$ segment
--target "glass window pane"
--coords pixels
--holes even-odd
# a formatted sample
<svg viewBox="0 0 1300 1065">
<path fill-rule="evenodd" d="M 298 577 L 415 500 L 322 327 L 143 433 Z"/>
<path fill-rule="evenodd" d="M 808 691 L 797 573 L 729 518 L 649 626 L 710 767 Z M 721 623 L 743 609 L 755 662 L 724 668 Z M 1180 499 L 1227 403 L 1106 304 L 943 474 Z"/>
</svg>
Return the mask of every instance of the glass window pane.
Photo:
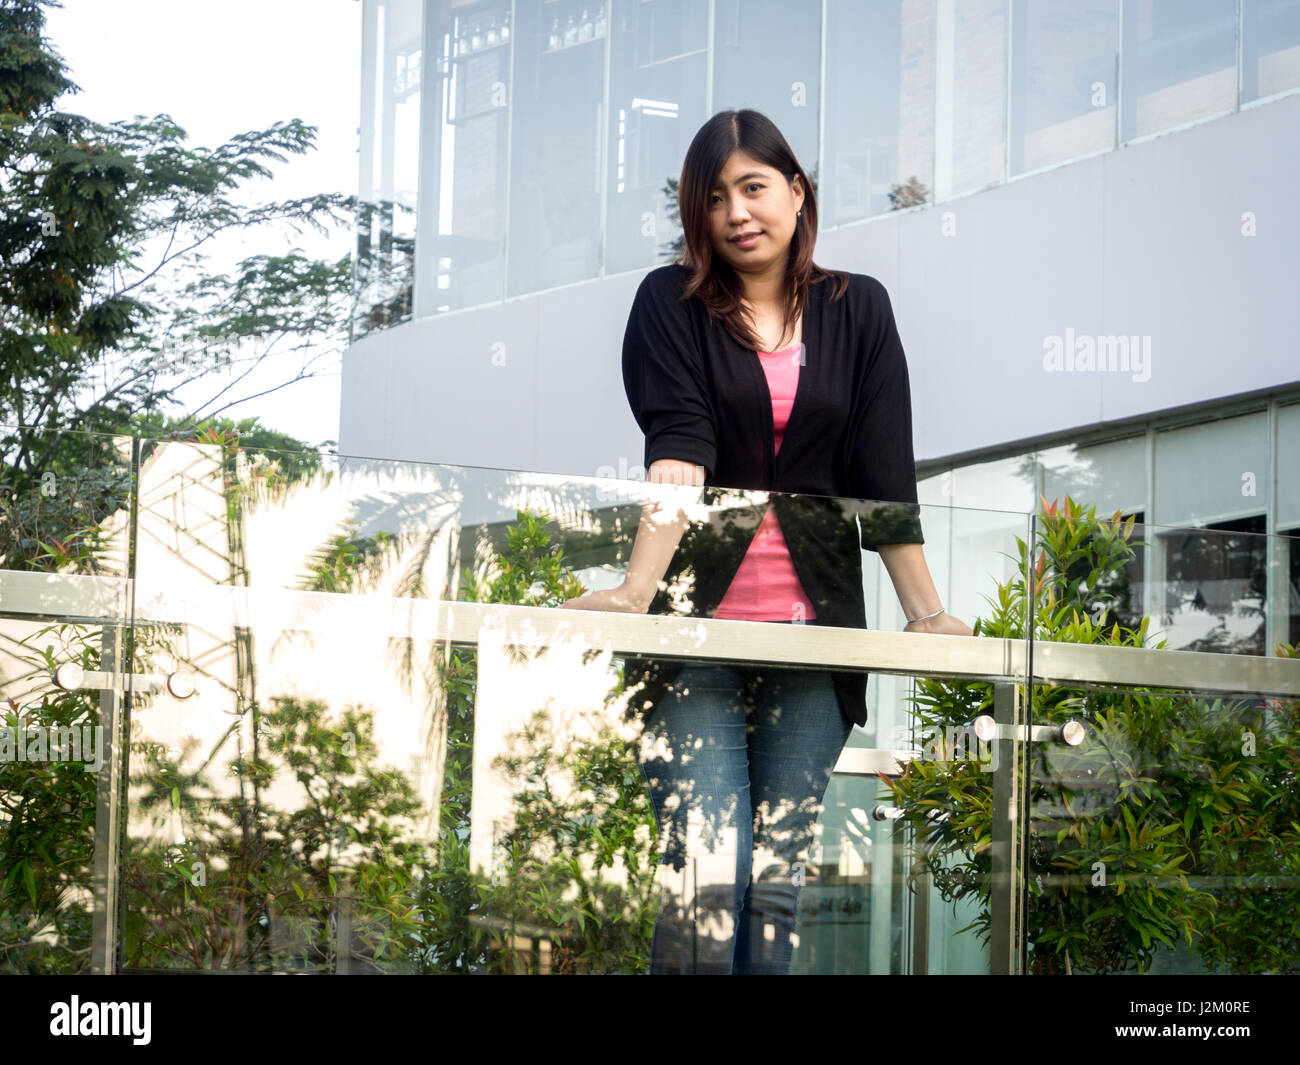
<svg viewBox="0 0 1300 1065">
<path fill-rule="evenodd" d="M 1202 529 L 1149 529 L 1145 539 L 1163 544 L 1165 578 L 1163 588 L 1164 625 L 1159 635 L 1168 642 L 1170 649 L 1256 655 L 1265 654 L 1267 577 L 1269 542 L 1264 534 L 1265 516 L 1259 514 L 1246 518 L 1214 523 Z"/>
<path fill-rule="evenodd" d="M 1116 0 L 1022 0 L 1014 5 L 1011 98 L 1011 173 L 1031 171 L 1108 148 L 1115 145 L 1118 16 Z"/>
<path fill-rule="evenodd" d="M 425 119 L 425 178 L 422 185 L 417 314 L 437 313 L 500 300 L 504 293 L 504 259 L 512 31 L 509 0 L 490 4 L 429 5 L 430 18 L 442 9 L 444 20 L 430 40 L 440 56 L 440 77 L 430 83 L 430 96 L 437 92 L 437 105 Z"/>
<path fill-rule="evenodd" d="M 601 135 L 605 120 L 603 93 L 608 27 L 607 5 L 576 0 L 557 3 L 517 5 L 515 33 L 515 98 L 512 143 L 508 270 L 508 295 L 517 295 L 594 278 L 599 268 L 601 176 Z"/>
<path fill-rule="evenodd" d="M 1242 102 L 1264 98 L 1300 86 L 1300 0 L 1243 0 L 1243 49 Z"/>
<path fill-rule="evenodd" d="M 1295 456 L 1300 456 L 1300 403 L 1281 407 L 1278 411 L 1277 440 L 1277 455 L 1287 457 L 1278 463 L 1277 482 L 1276 518 L 1277 528 L 1300 527 L 1300 464 L 1296 463 Z"/>
<path fill-rule="evenodd" d="M 953 471 L 947 501 L 955 507 L 976 508 L 993 511 L 1012 511 L 1023 514 L 1034 510 L 1036 505 L 1034 455 L 1028 454 L 959 467 Z M 940 482 L 940 492 L 945 491 L 949 486 Z"/>
<path fill-rule="evenodd" d="M 676 182 L 691 139 L 707 118 L 707 6 L 694 0 L 653 0 L 615 5 L 611 42 L 611 85 L 605 271 L 611 273 L 660 265 L 672 258 L 681 229 L 674 221 L 676 200 L 666 189 L 669 178 Z"/>
<path fill-rule="evenodd" d="M 1123 5 L 1123 137 L 1125 141 L 1166 130 L 1203 117 L 1231 110 L 1236 102 L 1236 0 L 1130 0 Z"/>
<path fill-rule="evenodd" d="M 939 0 L 936 17 L 936 117 L 935 176 L 936 197 L 940 199 L 992 185 L 1005 179 L 1005 119 L 1007 84 L 1007 0 Z"/>
<path fill-rule="evenodd" d="M 1145 511 L 1147 495 L 1146 437 L 1133 437 L 1086 447 L 1066 446 L 1039 453 L 1039 461 L 1043 469 L 1043 494 L 1048 501 L 1059 499 L 1063 505 L 1066 496 L 1084 505 L 1095 504 L 1097 518 L 1108 517 L 1118 510 L 1126 515 Z"/>
<path fill-rule="evenodd" d="M 784 0 L 715 0 L 715 60 L 713 114 L 723 110 L 751 108 L 762 112 L 777 125 L 818 191 L 821 183 L 816 171 L 818 155 L 818 121 L 820 73 L 820 5 L 792 5 Z"/>
<path fill-rule="evenodd" d="M 1158 432 L 1156 439 L 1154 522 L 1160 525 L 1202 525 L 1256 515 L 1267 508 L 1269 479 L 1268 415 L 1262 412 L 1204 424 Z"/>
<path fill-rule="evenodd" d="M 358 301 L 354 332 L 358 334 L 408 319 L 411 314 L 420 131 L 421 84 L 423 75 L 422 0 L 380 0 L 365 9 L 363 64 L 363 137 L 359 175 L 357 234 L 357 271 Z"/>
<path fill-rule="evenodd" d="M 854 0 L 829 0 L 827 12 L 825 155 L 827 176 L 820 206 L 827 225 L 837 225 L 930 201 L 934 158 L 934 0 L 864 5 Z"/>
<path fill-rule="evenodd" d="M 1283 572 L 1288 575 L 1288 590 L 1286 594 L 1287 613 L 1284 640 L 1289 644 L 1300 646 L 1300 528 L 1286 530 L 1288 535 L 1278 537 Z"/>
</svg>

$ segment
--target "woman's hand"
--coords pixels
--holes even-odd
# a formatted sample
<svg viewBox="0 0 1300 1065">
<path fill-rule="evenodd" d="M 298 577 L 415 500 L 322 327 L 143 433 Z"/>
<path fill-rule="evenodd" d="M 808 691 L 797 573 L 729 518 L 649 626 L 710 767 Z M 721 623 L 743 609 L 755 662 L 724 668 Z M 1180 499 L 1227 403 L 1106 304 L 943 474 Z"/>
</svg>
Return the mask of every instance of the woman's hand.
<svg viewBox="0 0 1300 1065">
<path fill-rule="evenodd" d="M 969 636 L 973 635 L 972 629 L 959 619 L 944 612 L 934 617 L 906 625 L 903 631 L 911 633 L 936 633 Z"/>
<path fill-rule="evenodd" d="M 567 600 L 561 604 L 561 608 L 588 610 L 639 613 L 644 613 L 649 609 L 650 600 L 643 595 L 629 588 L 624 583 L 613 588 L 594 591 L 573 599 Z"/>
</svg>

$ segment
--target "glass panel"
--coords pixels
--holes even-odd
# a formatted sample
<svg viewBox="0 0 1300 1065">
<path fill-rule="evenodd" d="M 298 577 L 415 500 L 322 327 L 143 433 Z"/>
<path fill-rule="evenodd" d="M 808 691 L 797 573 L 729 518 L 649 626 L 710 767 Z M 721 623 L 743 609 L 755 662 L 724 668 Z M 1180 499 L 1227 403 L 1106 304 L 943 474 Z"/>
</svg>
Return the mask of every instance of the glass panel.
<svg viewBox="0 0 1300 1065">
<path fill-rule="evenodd" d="M 1188 641 L 1176 638 L 1166 650 L 1130 650 L 1115 656 L 1112 645 L 1139 649 L 1160 618 L 1115 616 L 1112 597 L 1124 589 L 1127 541 L 1142 536 L 1156 544 L 1166 535 L 1197 559 L 1240 548 L 1204 530 L 1160 530 L 1081 520 L 1077 514 L 1048 513 L 1039 516 L 1034 547 L 1036 584 L 1035 674 L 1055 678 L 1030 690 L 1026 814 L 1025 971 L 1038 975 L 1131 972 L 1293 972 L 1300 954 L 1292 918 L 1280 916 L 1297 905 L 1296 812 L 1287 765 L 1300 723 L 1300 665 L 1220 654 L 1214 661 L 1174 652 Z M 1187 687 L 1162 689 L 1131 682 L 1136 672 L 1163 683 L 1187 681 Z M 962 801 L 955 816 L 971 814 L 985 795 Z M 1204 642 L 1197 651 L 1239 650 L 1237 646 Z M 1066 654 L 1058 642 L 1080 645 Z"/>
<path fill-rule="evenodd" d="M 128 969 L 325 972 L 643 972 L 647 971 L 994 972 L 1014 968 L 1018 945 L 1027 945 L 1030 971 L 1292 971 L 1298 958 L 1294 924 L 1298 809 L 1284 800 L 1300 719 L 1297 664 L 1262 657 L 1258 631 L 1289 616 L 1261 609 L 1263 559 L 1298 579 L 1287 537 L 1121 525 L 1049 509 L 1035 520 L 966 510 L 233 449 L 228 443 L 136 442 L 69 434 L 37 441 L 57 476 L 18 482 L 24 462 L 8 453 L 0 559 L 0 885 L 0 968 L 28 973 L 103 969 L 118 948 Z M 916 542 L 917 520 L 944 604 L 991 639 L 953 645 L 900 634 L 883 562 L 891 542 Z M 805 601 L 746 626 L 732 598 L 740 565 L 769 513 L 779 525 Z M 579 597 L 620 586 L 635 544 L 662 520 L 676 520 L 674 553 L 647 607 Z M 1120 612 L 1127 549 L 1138 536 L 1155 544 L 1150 591 L 1219 618 L 1209 636 L 1183 619 Z M 1030 580 L 1038 589 L 1036 673 L 1056 679 L 1020 692 Z M 1018 784 L 1016 715 L 1041 728 L 1080 722 L 1082 743 L 1037 734 Z M 724 722 L 744 735 L 746 779 L 726 777 Z M 117 778 L 130 799 L 120 865 L 109 828 Z M 1169 656 L 1185 645 L 1245 652 L 1210 662 Z M 1026 941 L 1016 942 L 1006 918 L 1027 890 Z M 1016 872 L 1015 826 L 1028 820 L 1027 877 Z M 23 555 L 23 543 L 62 531 L 60 551 Z M 124 895 L 120 928 L 110 894 L 94 894 L 95 872 Z M 1141 651 L 1142 634 L 1177 637 L 1160 652 Z M 115 573 L 128 556 L 138 568 L 134 587 Z M 1133 668 L 1184 690 L 1151 690 Z M 742 786 L 758 803 L 736 820 Z"/>
<path fill-rule="evenodd" d="M 1040 686 L 1035 697 L 1036 722 L 1050 725 L 1073 719 L 1084 724 L 1087 738 L 1076 747 L 1046 741 L 1032 746 L 1029 809 L 1030 896 L 1026 914 L 1030 972 L 1037 974 L 1138 972 L 1192 974 L 1294 973 L 1300 958 L 1295 914 L 1300 906 L 1299 792 L 1293 787 L 1294 752 L 1300 739 L 1300 697 L 1271 697 L 1250 692 Z"/>
<path fill-rule="evenodd" d="M 1268 97 L 1300 86 L 1300 0 L 1243 0 L 1243 46 L 1242 101 L 1247 102 Z"/>
<path fill-rule="evenodd" d="M 900 926 L 895 920 L 889 968 L 885 961 L 885 939 L 879 932 L 869 941 L 871 966 L 854 972 L 989 973 L 991 961 L 987 932 L 988 905 L 995 878 L 1000 894 L 1014 885 L 993 871 L 977 893 L 959 881 L 962 858 L 946 823 L 933 821 L 935 809 L 953 810 L 949 795 L 968 791 L 963 784 L 974 770 L 982 786 L 990 787 L 999 752 L 974 738 L 967 727 L 977 715 L 993 712 L 994 685 L 964 681 L 872 673 L 868 691 L 869 718 L 865 727 L 855 730 L 843 760 L 845 770 L 860 763 L 879 767 L 886 756 L 893 761 L 867 811 L 875 817 L 889 811 L 896 831 L 870 835 L 870 918 L 881 925 L 888 919 L 888 906 L 906 904 L 897 895 L 913 890 L 910 919 Z M 1030 540 L 1028 515 L 922 505 L 926 560 L 946 610 L 986 634 L 1022 641 L 1027 630 L 1023 556 L 1016 543 Z M 868 627 L 887 631 L 901 629 L 905 620 L 881 559 L 866 555 Z M 894 880 L 885 878 L 893 862 Z"/>
<path fill-rule="evenodd" d="M 26 427 L 0 425 L 0 570 L 125 578 L 128 573 L 128 532 L 131 498 L 134 491 L 132 437 L 80 432 L 46 432 Z"/>
<path fill-rule="evenodd" d="M 424 121 L 425 178 L 422 184 L 417 313 L 424 315 L 500 301 L 504 294 L 508 140 L 511 81 L 512 30 L 509 0 L 492 3 L 455 1 L 451 5 L 427 4 L 426 17 L 442 21 L 430 29 L 431 47 L 440 58 L 437 81 L 430 86 Z"/>
<path fill-rule="evenodd" d="M 596 277 L 600 266 L 602 131 L 606 124 L 604 88 L 609 23 L 605 5 L 584 0 L 561 0 L 555 3 L 517 6 L 514 48 L 516 97 L 514 102 L 507 295 L 514 296 Z"/>
<path fill-rule="evenodd" d="M 419 171 L 421 86 L 423 81 L 422 0 L 377 0 L 363 8 L 362 105 L 363 110 L 361 154 L 358 195 L 356 282 L 359 298 L 353 330 L 355 336 L 411 318 L 416 204 Z"/>
<path fill-rule="evenodd" d="M 1123 4 L 1123 109 L 1121 139 L 1125 141 L 1160 132 L 1200 118 L 1230 111 L 1236 106 L 1237 65 L 1236 60 L 1237 5 L 1234 0 L 1132 0 Z"/>
<path fill-rule="evenodd" d="M 610 72 L 611 86 L 605 268 L 610 273 L 660 265 L 677 254 L 682 231 L 676 214 L 675 186 L 691 139 L 706 119 L 708 8 L 692 0 L 656 0 L 614 6 Z"/>
<path fill-rule="evenodd" d="M 153 673 L 192 672 L 194 693 L 157 691 L 136 703 L 123 889 L 126 894 L 125 962 L 129 968 L 337 972 L 576 972 L 719 971 L 747 953 L 753 969 L 898 972 L 940 964 L 912 942 L 906 817 L 875 819 L 884 797 L 877 774 L 915 757 L 909 680 L 818 666 L 836 631 L 863 626 L 865 599 L 843 595 L 842 573 L 818 572 L 834 555 L 864 590 L 886 579 L 878 550 L 916 527 L 908 506 L 612 480 L 151 443 L 142 491 L 138 610 Z M 654 654 L 672 628 L 626 652 L 628 611 L 537 610 L 621 581 L 648 507 L 683 512 L 682 539 L 648 612 L 683 618 L 676 655 Z M 675 708 L 721 715 L 709 734 L 749 715 L 784 754 L 801 748 L 803 761 L 777 760 L 754 822 L 734 820 L 733 781 L 722 775 L 707 790 L 671 751 L 693 752 L 699 730 Z M 721 600 L 770 505 L 810 597 L 765 625 L 743 625 L 744 611 Z M 989 525 L 985 516 L 947 510 L 919 517 L 936 528 L 936 557 Z M 973 621 L 975 581 L 959 592 L 939 567 L 942 586 Z M 784 707 L 825 725 L 786 733 Z M 979 967 L 982 950 L 974 940 L 949 963 Z M 945 937 L 959 928 L 934 906 L 925 919 Z M 1004 561 L 992 551 L 980 570 L 990 591 Z M 869 724 L 855 735 L 847 710 L 857 701 Z M 758 665 L 749 651 L 764 630 L 774 632 Z M 790 624 L 822 625 L 816 639 Z M 998 552 L 1015 553 L 1006 529 Z M 749 904 L 738 925 L 731 905 Z M 213 520 L 214 490 L 225 520 Z"/>
<path fill-rule="evenodd" d="M 1184 428 L 1161 431 L 1156 434 L 1154 520 L 1163 525 L 1197 525 L 1263 514 L 1269 504 L 1269 420 L 1265 411 Z"/>
<path fill-rule="evenodd" d="M 828 177 L 822 201 L 826 225 L 837 225 L 928 202 L 932 192 L 934 157 L 935 31 L 934 2 L 864 4 L 845 0 L 830 0 L 827 6 L 825 154 Z"/>
<path fill-rule="evenodd" d="M 1005 180 L 1007 73 L 1007 0 L 939 0 L 936 16 L 936 102 L 935 187 L 938 200 L 973 191 Z"/>
<path fill-rule="evenodd" d="M 131 439 L 83 433 L 49 433 L 0 426 L 0 690 L 0 973 L 76 973 L 100 971 L 112 940 L 107 899 L 96 891 L 96 872 L 105 873 L 113 860 L 108 848 L 114 837 L 108 826 L 123 698 L 134 680 L 123 667 L 129 650 L 131 586 L 125 575 L 130 554 L 133 483 Z"/>
<path fill-rule="evenodd" d="M 820 191 L 820 176 L 817 172 L 821 63 L 821 29 L 818 5 L 795 8 L 781 0 L 715 0 L 713 113 L 731 109 L 753 108 L 765 114 L 778 127 L 816 188 Z"/>
<path fill-rule="evenodd" d="M 1018 175 L 1115 146 L 1118 13 L 1116 0 L 1019 0 L 1014 6 L 1011 95 L 1011 172 Z"/>
</svg>

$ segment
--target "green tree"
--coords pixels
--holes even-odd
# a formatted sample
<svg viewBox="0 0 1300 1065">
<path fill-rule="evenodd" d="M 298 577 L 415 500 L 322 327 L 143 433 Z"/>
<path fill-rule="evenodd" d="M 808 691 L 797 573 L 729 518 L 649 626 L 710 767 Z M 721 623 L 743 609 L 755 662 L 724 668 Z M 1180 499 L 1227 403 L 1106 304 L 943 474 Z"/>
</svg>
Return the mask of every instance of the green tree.
<svg viewBox="0 0 1300 1065">
<path fill-rule="evenodd" d="M 346 344 L 353 311 L 351 256 L 318 262 L 295 249 L 246 257 L 228 274 L 205 267 L 206 252 L 220 236 L 267 224 L 322 231 L 351 220 L 356 202 L 341 192 L 245 205 L 238 197 L 247 181 L 272 175 L 271 164 L 313 149 L 316 129 L 296 119 L 236 135 L 216 148 L 188 147 L 185 131 L 167 115 L 102 124 L 61 108 L 62 97 L 76 89 L 62 60 L 43 36 L 46 9 L 57 0 L 5 0 L 0 6 L 0 285 L 6 294 L 0 309 L 0 488 L 11 512 L 69 486 L 45 511 L 38 537 L 9 536 L 0 546 L 8 565 L 59 560 L 58 541 L 73 558 L 101 521 L 121 506 L 123 460 L 99 434 L 147 434 L 161 424 L 192 431 L 250 395 L 242 391 L 273 354 L 295 353 L 295 368 L 275 389 L 312 376 Z"/>
</svg>

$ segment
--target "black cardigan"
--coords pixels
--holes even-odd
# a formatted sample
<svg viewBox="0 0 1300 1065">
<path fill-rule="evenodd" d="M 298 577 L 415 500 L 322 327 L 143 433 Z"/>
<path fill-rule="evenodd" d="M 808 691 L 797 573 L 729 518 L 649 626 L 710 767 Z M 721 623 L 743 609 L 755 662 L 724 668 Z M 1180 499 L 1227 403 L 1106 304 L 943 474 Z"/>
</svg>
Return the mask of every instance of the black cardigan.
<svg viewBox="0 0 1300 1065">
<path fill-rule="evenodd" d="M 802 322 L 803 364 L 780 452 L 775 456 L 771 396 L 756 352 L 743 348 L 697 298 L 680 299 L 689 270 L 677 263 L 652 269 L 639 284 L 629 315 L 622 351 L 623 380 L 632 411 L 645 436 L 645 467 L 662 458 L 701 464 L 707 470 L 702 500 L 713 516 L 687 526 L 649 613 L 711 617 L 736 574 L 769 501 L 781 527 L 797 575 L 817 614 L 807 623 L 866 628 L 860 551 L 882 544 L 924 542 L 919 521 L 907 367 L 887 292 L 873 276 L 849 273 L 849 287 L 839 301 L 829 302 L 829 279 L 810 285 Z M 626 689 L 637 689 L 633 709 L 649 715 L 684 662 L 629 656 L 625 664 Z M 857 725 L 866 724 L 866 672 L 831 672 L 843 714 Z"/>
</svg>

